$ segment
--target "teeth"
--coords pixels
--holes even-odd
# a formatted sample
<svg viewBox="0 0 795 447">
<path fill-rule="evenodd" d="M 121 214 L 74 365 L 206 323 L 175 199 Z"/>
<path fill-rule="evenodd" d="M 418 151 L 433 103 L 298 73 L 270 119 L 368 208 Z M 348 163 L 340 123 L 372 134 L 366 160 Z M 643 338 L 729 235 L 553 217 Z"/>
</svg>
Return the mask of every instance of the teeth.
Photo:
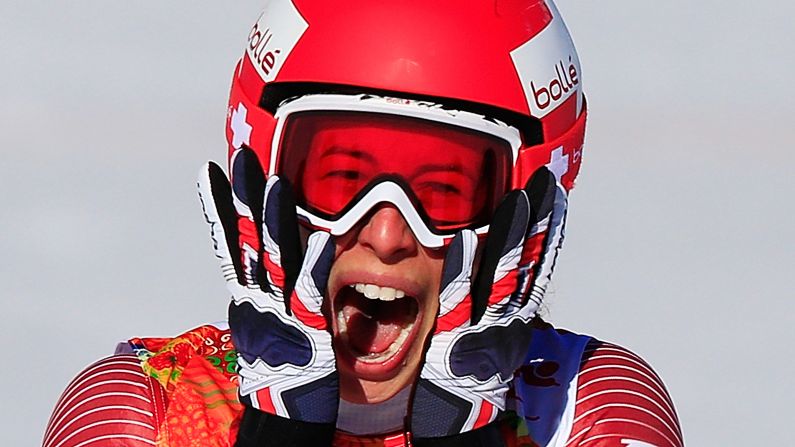
<svg viewBox="0 0 795 447">
<path fill-rule="evenodd" d="M 393 301 L 396 297 L 396 289 L 388 287 L 382 287 L 380 290 L 380 299 L 388 301 Z"/>
<path fill-rule="evenodd" d="M 383 287 L 373 284 L 358 283 L 350 285 L 358 292 L 362 294 L 369 299 L 378 299 L 384 301 L 390 301 L 402 298 L 406 296 L 406 293 L 402 290 L 389 287 Z"/>
<path fill-rule="evenodd" d="M 367 284 L 364 288 L 364 294 L 367 298 L 374 299 L 379 297 L 380 287 L 376 285 L 371 284 Z"/>
</svg>

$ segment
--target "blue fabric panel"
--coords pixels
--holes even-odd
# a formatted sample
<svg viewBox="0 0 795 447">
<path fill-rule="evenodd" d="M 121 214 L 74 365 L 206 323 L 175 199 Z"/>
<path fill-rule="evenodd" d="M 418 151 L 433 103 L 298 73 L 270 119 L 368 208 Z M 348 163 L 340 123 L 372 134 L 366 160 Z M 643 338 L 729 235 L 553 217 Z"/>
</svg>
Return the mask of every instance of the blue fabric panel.
<svg viewBox="0 0 795 447">
<path fill-rule="evenodd" d="M 514 382 L 516 401 L 516 410 L 519 416 L 524 418 L 532 438 L 540 447 L 547 445 L 558 428 L 568 400 L 568 390 L 570 382 L 578 373 L 584 350 L 591 337 L 554 329 L 550 326 L 546 325 L 533 329 L 532 342 L 523 366 L 517 370 Z"/>
</svg>

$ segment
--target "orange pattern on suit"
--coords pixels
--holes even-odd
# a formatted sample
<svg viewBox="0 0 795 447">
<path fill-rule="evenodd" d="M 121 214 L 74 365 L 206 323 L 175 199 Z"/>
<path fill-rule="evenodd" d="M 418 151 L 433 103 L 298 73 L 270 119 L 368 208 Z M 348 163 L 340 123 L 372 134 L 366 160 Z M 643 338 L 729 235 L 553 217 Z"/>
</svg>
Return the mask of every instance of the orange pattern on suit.
<svg viewBox="0 0 795 447">
<path fill-rule="evenodd" d="M 238 424 L 243 408 L 237 397 L 236 355 L 229 332 L 211 325 L 205 325 L 171 339 L 157 338 L 136 338 L 129 341 L 141 361 L 144 372 L 158 381 L 165 388 L 168 404 L 164 420 L 159 428 L 156 442 L 158 447 L 230 447 L 234 445 Z"/>
</svg>

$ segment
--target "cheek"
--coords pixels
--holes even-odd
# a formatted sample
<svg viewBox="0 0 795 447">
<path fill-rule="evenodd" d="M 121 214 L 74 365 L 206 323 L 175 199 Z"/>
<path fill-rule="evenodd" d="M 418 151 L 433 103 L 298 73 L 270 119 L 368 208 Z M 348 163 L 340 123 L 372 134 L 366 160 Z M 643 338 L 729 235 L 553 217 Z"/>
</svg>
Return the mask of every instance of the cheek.
<svg viewBox="0 0 795 447">
<path fill-rule="evenodd" d="M 335 272 L 344 271 L 346 268 L 360 266 L 361 260 L 361 256 L 357 256 L 357 232 L 351 231 L 334 238 L 335 252 L 335 259 L 331 269 L 331 276 L 329 280 L 331 284 L 335 276 Z"/>
<path fill-rule="evenodd" d="M 442 254 L 434 252 L 428 259 L 428 263 L 427 261 L 429 271 L 432 272 L 433 282 L 432 280 L 433 286 L 437 287 L 437 296 L 438 294 L 438 290 L 441 283 L 441 279 L 444 262 L 444 258 Z"/>
<path fill-rule="evenodd" d="M 435 316 L 438 311 L 439 305 L 439 293 L 441 284 L 441 280 L 444 261 L 444 255 L 443 250 L 439 250 L 423 249 L 424 259 L 422 271 L 427 273 L 428 296 L 426 301 L 427 305 L 426 310 L 430 313 Z"/>
<path fill-rule="evenodd" d="M 357 241 L 356 232 L 351 231 L 339 236 L 334 237 L 335 255 L 329 274 L 327 294 L 327 298 L 333 297 L 339 290 L 339 283 L 338 278 L 343 274 L 355 270 L 365 268 L 369 265 L 367 259 L 358 248 L 356 242 Z"/>
</svg>

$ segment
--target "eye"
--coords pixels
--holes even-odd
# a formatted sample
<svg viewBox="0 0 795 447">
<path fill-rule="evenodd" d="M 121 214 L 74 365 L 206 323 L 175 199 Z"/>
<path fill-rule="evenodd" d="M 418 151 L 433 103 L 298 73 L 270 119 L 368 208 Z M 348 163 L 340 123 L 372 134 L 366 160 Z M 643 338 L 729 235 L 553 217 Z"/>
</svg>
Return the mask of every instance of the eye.
<svg viewBox="0 0 795 447">
<path fill-rule="evenodd" d="M 362 177 L 362 172 L 355 170 L 347 170 L 340 169 L 336 170 L 333 170 L 326 173 L 321 177 L 324 179 L 328 178 L 331 179 L 357 180 Z"/>
<path fill-rule="evenodd" d="M 456 186 L 448 183 L 428 181 L 429 182 L 422 182 L 418 187 L 419 190 L 428 193 L 438 194 L 461 195 L 462 191 Z"/>
</svg>

